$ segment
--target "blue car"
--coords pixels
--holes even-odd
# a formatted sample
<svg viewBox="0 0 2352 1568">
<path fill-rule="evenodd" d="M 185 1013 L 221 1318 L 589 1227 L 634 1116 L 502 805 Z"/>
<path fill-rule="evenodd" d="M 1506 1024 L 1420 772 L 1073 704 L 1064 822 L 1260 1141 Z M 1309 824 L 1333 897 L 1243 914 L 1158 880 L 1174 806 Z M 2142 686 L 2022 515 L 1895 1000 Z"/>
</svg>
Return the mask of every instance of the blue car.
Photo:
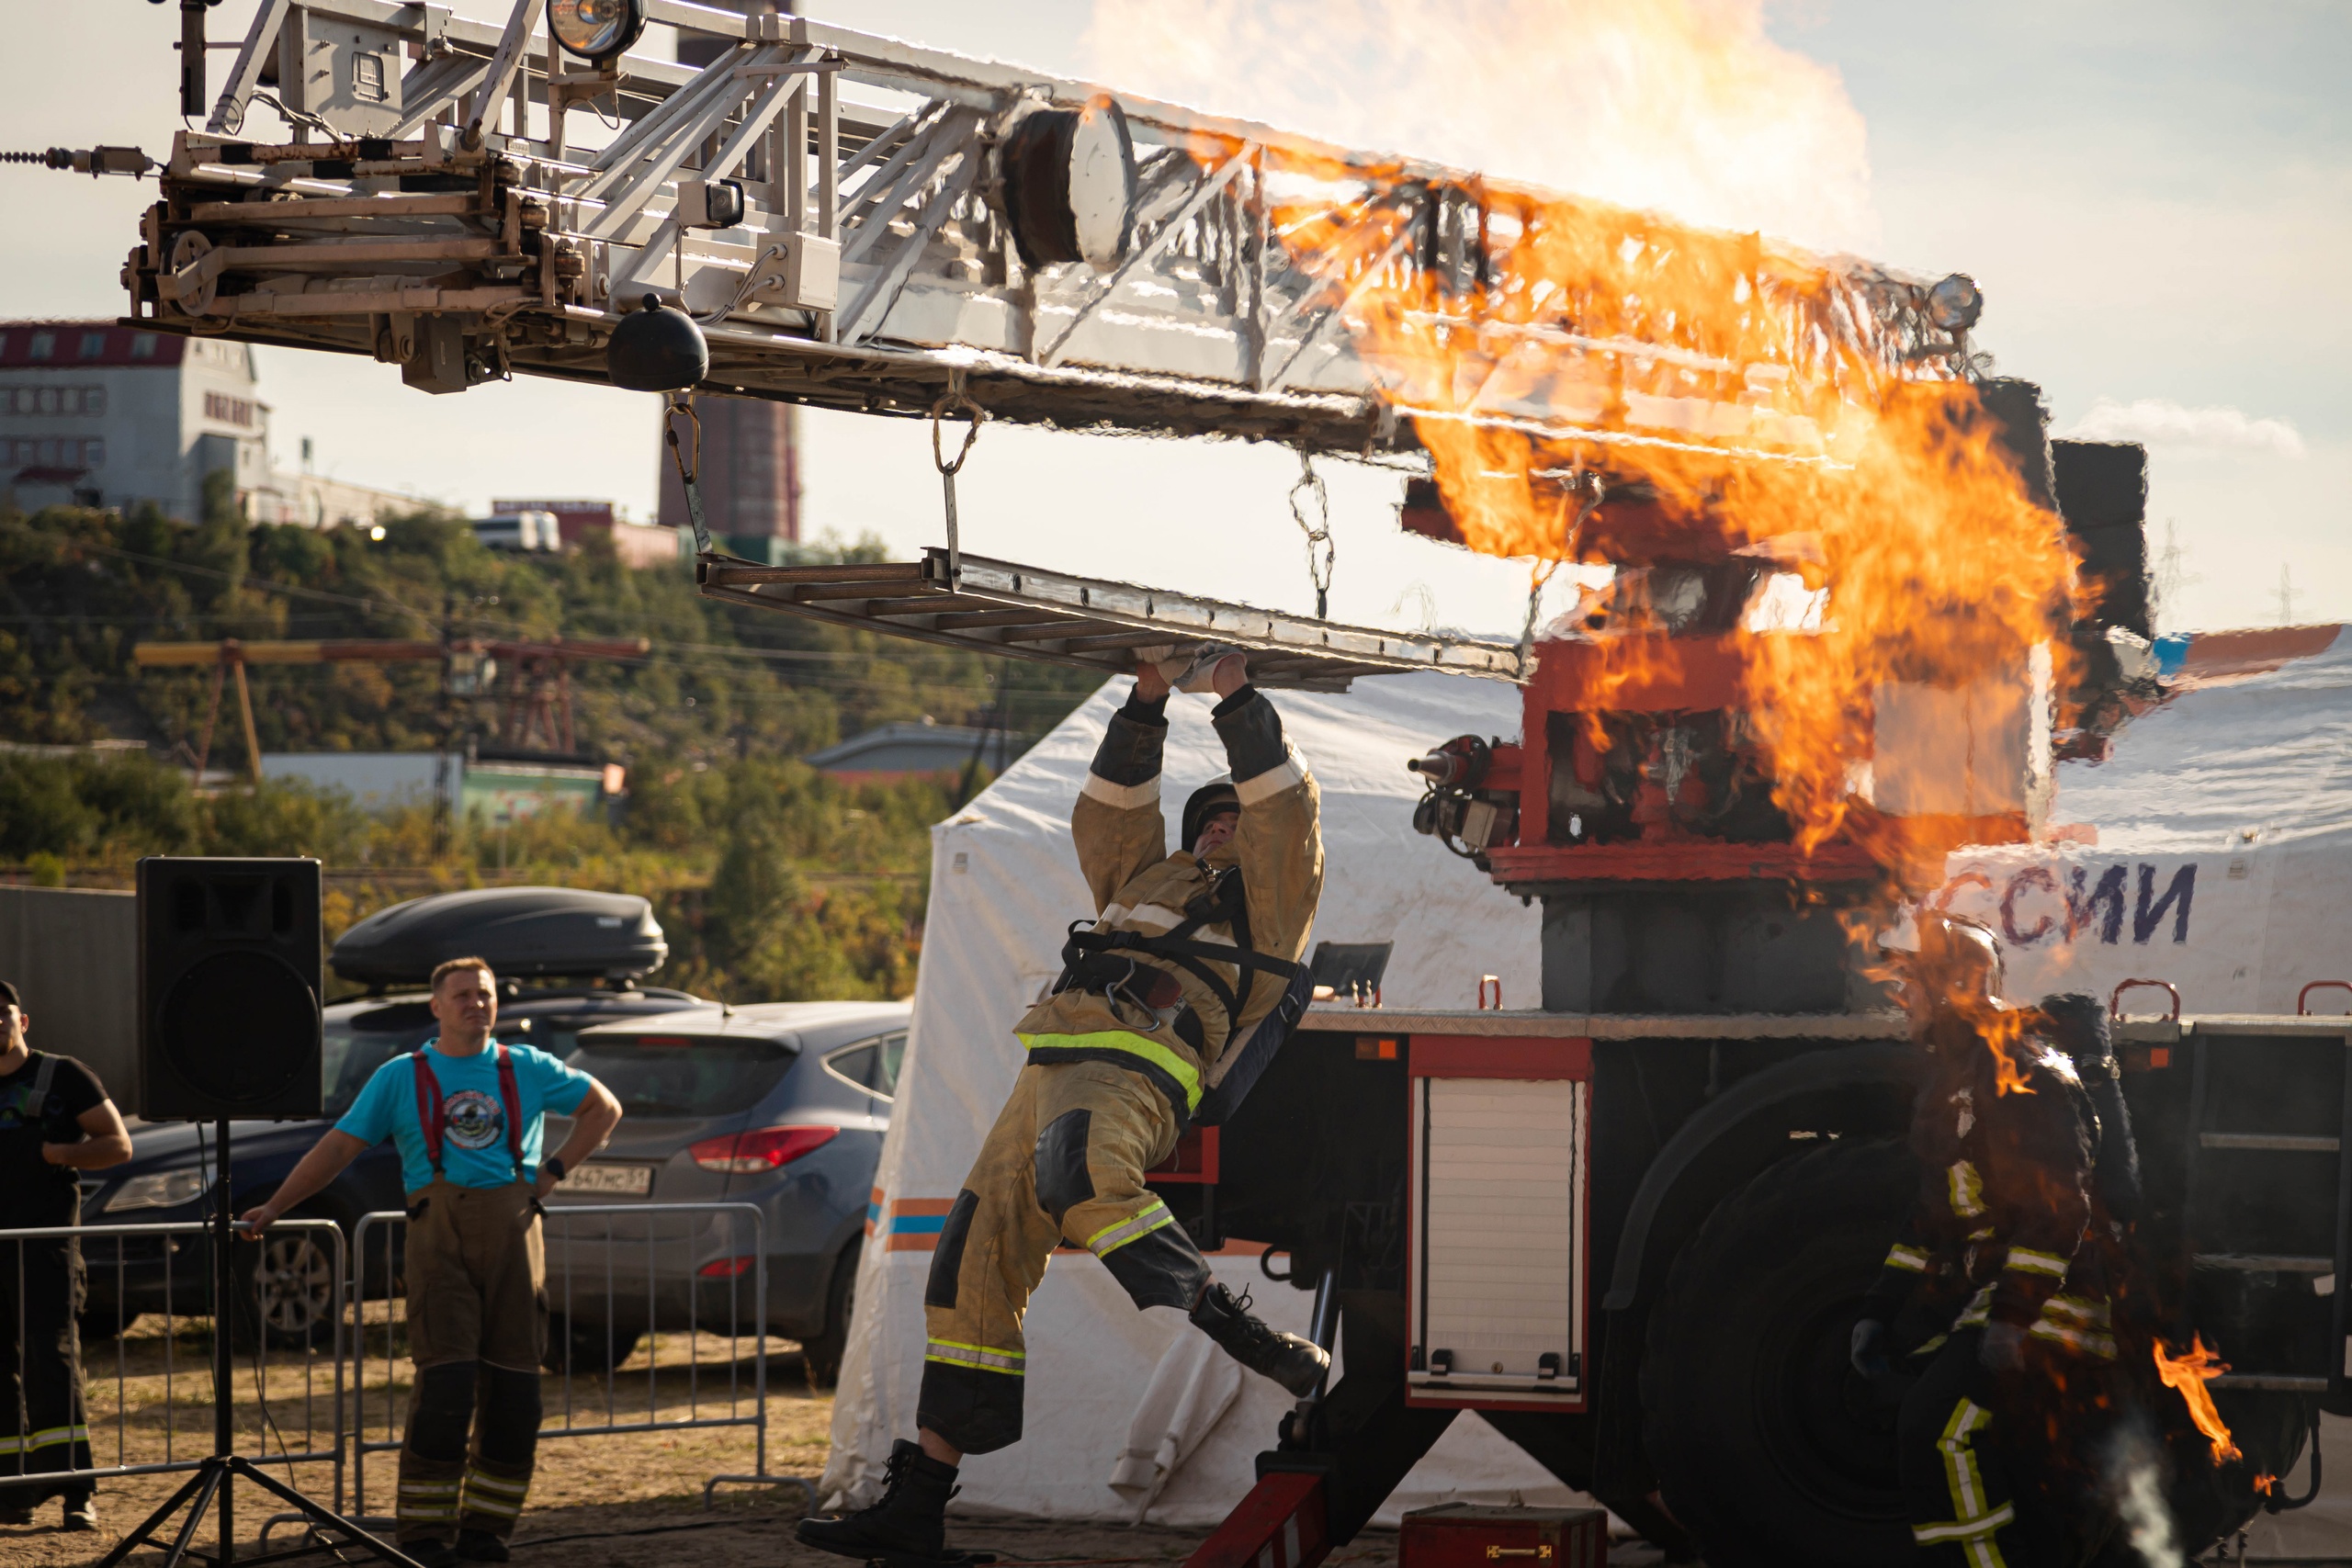
<svg viewBox="0 0 2352 1568">
<path fill-rule="evenodd" d="M 839 1372 L 867 1207 L 905 1047 L 910 1007 L 907 1002 L 717 1005 L 585 1030 L 569 1063 L 607 1085 L 626 1111 L 611 1144 L 562 1183 L 548 1202 L 547 1262 L 553 1358 L 601 1371 L 625 1357 L 649 1329 L 751 1333 L 756 1301 L 753 1269 L 764 1273 L 766 1331 L 801 1342 L 811 1384 L 827 1387 Z M 763 1238 L 755 1257 L 749 1225 L 707 1214 L 583 1215 L 567 1219 L 567 1206 L 742 1202 L 758 1206 Z"/>
</svg>

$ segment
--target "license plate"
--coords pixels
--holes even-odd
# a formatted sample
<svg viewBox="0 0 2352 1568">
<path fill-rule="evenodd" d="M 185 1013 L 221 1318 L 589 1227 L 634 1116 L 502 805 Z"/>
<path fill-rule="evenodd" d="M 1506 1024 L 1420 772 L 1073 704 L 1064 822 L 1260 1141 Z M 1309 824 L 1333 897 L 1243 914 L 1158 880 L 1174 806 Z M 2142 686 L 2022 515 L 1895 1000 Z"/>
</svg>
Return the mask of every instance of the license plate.
<svg viewBox="0 0 2352 1568">
<path fill-rule="evenodd" d="M 558 1190 L 565 1192 L 636 1196 L 650 1195 L 653 1173 L 652 1166 L 602 1162 L 592 1162 L 566 1174 L 560 1183 Z"/>
</svg>

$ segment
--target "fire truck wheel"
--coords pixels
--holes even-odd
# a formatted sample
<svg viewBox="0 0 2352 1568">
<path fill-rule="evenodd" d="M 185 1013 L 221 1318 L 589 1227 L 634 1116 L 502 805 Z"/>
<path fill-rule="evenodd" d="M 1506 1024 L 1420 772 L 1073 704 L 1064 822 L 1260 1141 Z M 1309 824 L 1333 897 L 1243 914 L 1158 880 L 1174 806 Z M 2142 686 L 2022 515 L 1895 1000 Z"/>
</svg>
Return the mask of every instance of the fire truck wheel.
<svg viewBox="0 0 2352 1568">
<path fill-rule="evenodd" d="M 1668 1509 L 1695 1536 L 1710 1568 L 1772 1568 L 1797 1562 L 1821 1568 L 1869 1568 L 1908 1560 L 1912 1550 L 1894 1461 L 1895 1409 L 1849 1366 L 1849 1339 L 1861 1303 L 1917 1188 L 1916 1162 L 1898 1140 L 1836 1140 L 1770 1168 L 1723 1201 L 1679 1255 L 1651 1314 L 1641 1381 L 1645 1441 Z"/>
<path fill-rule="evenodd" d="M 2212 1462 L 2210 1441 L 2191 1425 L 2179 1398 L 2157 1388 L 2144 1392 L 2164 1425 L 2161 1472 L 2168 1470 L 2172 1480 L 2167 1500 L 2179 1548 L 2189 1557 L 2202 1556 L 2207 1548 L 2232 1536 L 2262 1512 L 2267 1498 L 2256 1490 L 2256 1476 L 2268 1476 L 2283 1497 L 2290 1500 L 2307 1489 L 2307 1477 L 2297 1469 L 2310 1433 L 2310 1415 L 2303 1394 L 2224 1388 L 2214 1392 L 2215 1404 L 2243 1457 L 2226 1465 Z M 2122 1529 L 2116 1541 L 2094 1567 L 2141 1562 Z"/>
</svg>

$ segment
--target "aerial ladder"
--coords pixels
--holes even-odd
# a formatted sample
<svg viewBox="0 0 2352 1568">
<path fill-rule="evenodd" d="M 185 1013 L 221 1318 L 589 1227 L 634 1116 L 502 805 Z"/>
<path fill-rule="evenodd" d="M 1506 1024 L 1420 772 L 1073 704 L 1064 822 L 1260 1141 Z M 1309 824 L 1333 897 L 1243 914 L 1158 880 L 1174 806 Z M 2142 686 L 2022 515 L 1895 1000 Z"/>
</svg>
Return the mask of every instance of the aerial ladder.
<svg viewBox="0 0 2352 1568">
<path fill-rule="evenodd" d="M 1610 482 L 1613 451 L 1672 449 L 1721 464 L 1835 462 L 1838 415 L 1868 383 L 1959 377 L 1966 325 L 1922 278 L 1750 237 L 1733 276 L 1706 276 L 1677 223 L 1402 155 L 1345 148 L 1267 126 L 773 12 L 747 14 L 668 0 L 582 9 L 519 0 L 501 25 L 383 0 L 266 0 L 209 105 L 201 78 L 183 88 L 205 129 L 176 133 L 122 275 L 133 319 L 153 329 L 372 356 L 430 393 L 515 375 L 608 382 L 610 340 L 648 298 L 692 313 L 708 349 L 698 389 L 879 414 L 1259 441 L 1426 474 L 1423 421 L 1525 435 L 1558 470 Z M 1342 684 L 1356 672 L 1432 667 L 1517 681 L 1531 665 L 1524 646 L 1349 628 L 963 556 L 949 550 L 866 574 L 758 566 L 707 554 L 696 570 L 710 596 L 999 653 L 1123 670 L 1139 647 L 1205 636 L 1251 648 L 1274 684 Z M 1439 331 L 1473 342 L 1481 386 L 1439 408 L 1409 394 L 1358 341 L 1365 300 L 1404 290 L 1428 299 Z M 1545 299 L 1518 259 L 1567 210 L 1620 249 L 1610 299 Z M 1690 290 L 1752 292 L 1754 322 L 1738 344 L 1641 299 Z M 634 51 L 647 20 L 726 46 L 699 70 Z M 153 166 L 134 149 L 49 152 L 55 164 L 103 174 Z M 270 117 L 291 124 L 284 141 L 253 134 Z M 1638 481 L 1613 485 L 1620 505 L 1640 503 Z"/>
<path fill-rule="evenodd" d="M 1654 1538 L 1721 1564 L 1883 1563 L 1909 1551 L 1888 1463 L 1888 1408 L 1841 1379 L 1853 1310 L 1909 1190 L 1899 1145 L 1918 1068 L 1869 970 L 1866 916 L 1933 893 L 1946 847 L 2046 835 L 2050 773 L 2162 694 L 2145 656 L 2144 457 L 2132 447 L 2051 441 L 2034 389 L 1992 378 L 1969 340 L 1984 304 L 1973 286 L 1689 226 L 1518 183 L 792 17 L 661 0 L 518 0 L 499 22 L 388 0 L 265 0 L 215 96 L 197 66 L 183 104 L 205 118 L 156 164 L 133 148 L 51 151 L 54 166 L 160 176 L 121 277 L 138 326 L 373 357 L 433 394 L 514 375 L 757 398 L 933 422 L 947 502 L 945 547 L 880 565 L 762 565 L 699 548 L 697 583 L 714 600 L 926 641 L 1114 672 L 1193 644 L 1243 647 L 1261 684 L 1329 690 L 1381 673 L 1437 670 L 1519 685 L 1522 735 L 1459 738 L 1414 761 L 1429 789 L 1415 823 L 1543 915 L 1541 1008 L 1413 1011 L 1318 1003 L 1215 1146 L 1182 1149 L 1154 1184 L 1203 1244 L 1243 1235 L 1287 1251 L 1323 1340 L 1347 1336 L 1347 1377 L 1288 1417 L 1254 1490 L 1194 1562 L 1307 1568 L 1353 1536 L 1453 1416 L 1468 1409 Z M 2245 1452 L 2231 1462 L 2170 1404 L 2165 1477 L 2190 1551 L 2273 1506 L 2321 1408 L 2352 1414 L 2350 1292 L 2315 1288 L 2352 1269 L 2352 1093 L 2343 1020 L 2197 1018 L 2120 1025 L 2151 1193 L 2146 1235 L 2173 1344 L 2221 1335 L 2239 1348 L 2233 1371 L 2200 1374 Z M 963 553 L 948 451 L 986 419 L 1066 429 L 1242 439 L 1395 471 L 1404 527 L 1494 553 L 1616 569 L 1565 621 L 1490 638 L 1364 627 Z M 1925 399 L 2000 453 L 2001 488 L 2083 570 L 1984 662 L 1879 681 L 1853 703 L 1835 812 L 1796 811 L 1753 676 L 1792 648 L 1750 617 L 1768 581 L 1836 598 L 1852 563 L 1797 533 L 1759 538 L 1742 497 L 1866 482 L 1873 421 Z M 1474 1111 L 1500 1091 L 1548 1177 L 1512 1212 L 1574 1266 L 1505 1300 L 1451 1274 L 1476 1241 L 1431 1230 L 1449 1172 L 1484 1147 Z M 1500 499 L 1544 526 L 1498 536 L 1464 452 L 1503 454 Z M 623 348 L 657 319 L 690 373 L 649 381 Z M 718 43 L 699 68 L 637 49 L 648 21 Z M 1784 1234 L 1811 1271 L 1739 1258 Z M 2300 1201 L 2265 1209 L 2258 1250 L 2233 1233 L 2284 1182 Z M 1929 740 L 1964 733 L 1964 766 L 1939 769 Z M 1588 260 L 1566 290 L 1547 259 L 1566 246 Z M 1920 618 L 1969 619 L 1924 583 Z M 1347 988 L 1377 1000 L 1376 961 Z"/>
</svg>

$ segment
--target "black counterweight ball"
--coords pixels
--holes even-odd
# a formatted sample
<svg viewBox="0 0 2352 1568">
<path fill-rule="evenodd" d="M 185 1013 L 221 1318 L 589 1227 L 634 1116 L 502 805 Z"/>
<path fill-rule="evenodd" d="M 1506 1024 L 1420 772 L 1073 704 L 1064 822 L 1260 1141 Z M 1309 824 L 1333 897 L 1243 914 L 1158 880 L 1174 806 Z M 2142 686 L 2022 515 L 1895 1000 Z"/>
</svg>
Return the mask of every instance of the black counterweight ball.
<svg viewBox="0 0 2352 1568">
<path fill-rule="evenodd" d="M 609 379 L 618 388 L 641 391 L 664 392 L 688 390 L 699 383 L 708 370 L 708 346 L 699 325 L 684 311 L 662 304 L 654 294 L 644 295 L 641 310 L 625 315 L 614 330 L 606 349 Z"/>
</svg>

